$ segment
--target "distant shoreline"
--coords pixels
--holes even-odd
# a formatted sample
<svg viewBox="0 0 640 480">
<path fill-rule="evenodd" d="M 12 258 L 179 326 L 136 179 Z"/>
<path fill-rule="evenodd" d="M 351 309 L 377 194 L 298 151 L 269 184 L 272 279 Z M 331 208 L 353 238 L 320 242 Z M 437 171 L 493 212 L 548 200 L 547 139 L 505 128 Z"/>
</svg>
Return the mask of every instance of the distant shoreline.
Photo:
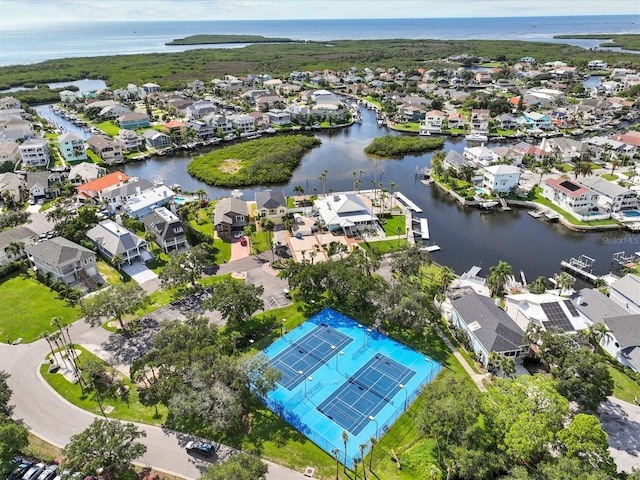
<svg viewBox="0 0 640 480">
<path fill-rule="evenodd" d="M 563 34 L 561 35 L 555 35 L 553 39 L 575 39 L 598 40 L 605 40 L 607 41 L 598 45 L 599 48 L 620 48 L 628 50 L 640 51 L 640 34 Z"/>
<path fill-rule="evenodd" d="M 199 45 L 223 44 L 258 43 L 301 43 L 299 41 L 288 38 L 276 38 L 266 37 L 259 35 L 240 35 L 198 34 L 176 39 L 170 42 L 165 43 L 165 45 L 170 46 Z"/>
</svg>

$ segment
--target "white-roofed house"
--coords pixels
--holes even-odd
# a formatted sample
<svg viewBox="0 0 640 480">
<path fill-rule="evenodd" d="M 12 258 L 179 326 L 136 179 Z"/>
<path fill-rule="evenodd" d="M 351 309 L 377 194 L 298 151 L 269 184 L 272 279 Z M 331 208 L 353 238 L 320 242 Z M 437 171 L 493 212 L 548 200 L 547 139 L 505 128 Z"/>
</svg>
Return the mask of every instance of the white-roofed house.
<svg viewBox="0 0 640 480">
<path fill-rule="evenodd" d="M 110 260 L 116 255 L 120 256 L 124 261 L 130 264 L 135 259 L 140 258 L 144 261 L 153 258 L 147 249 L 147 242 L 122 226 L 111 220 L 103 220 L 99 224 L 88 231 L 87 236 L 92 243 L 97 246 L 100 252 Z"/>
<path fill-rule="evenodd" d="M 499 164 L 485 167 L 484 170 L 482 185 L 491 191 L 498 193 L 509 193 L 518 187 L 521 171 L 518 167 L 510 165 Z"/>
<path fill-rule="evenodd" d="M 151 213 L 155 208 L 164 206 L 170 203 L 175 195 L 173 191 L 164 185 L 160 185 L 151 189 L 144 191 L 129 198 L 126 208 L 126 213 L 133 218 L 142 219 Z"/>
<path fill-rule="evenodd" d="M 362 233 L 366 230 L 371 230 L 383 235 L 383 231 L 379 224 L 377 219 L 372 210 L 361 198 L 354 194 L 337 194 L 327 196 L 314 202 L 315 206 L 318 210 L 322 223 L 331 231 L 336 231 L 341 229 L 349 236 Z"/>
<path fill-rule="evenodd" d="M 584 177 L 579 180 L 580 183 L 599 195 L 598 204 L 603 210 L 613 213 L 619 212 L 622 210 L 636 209 L 638 205 L 638 200 L 636 192 L 613 182 L 607 180 L 602 177 Z"/>
<path fill-rule="evenodd" d="M 72 166 L 70 170 L 68 179 L 73 185 L 77 186 L 94 180 L 107 174 L 106 168 L 90 162 L 82 162 Z"/>
<path fill-rule="evenodd" d="M 46 167 L 50 160 L 50 154 L 48 141 L 43 139 L 34 139 L 32 138 L 19 145 L 19 148 L 23 164 L 27 167 Z"/>
<path fill-rule="evenodd" d="M 591 322 L 577 310 L 571 300 L 549 293 L 540 294 L 520 293 L 505 296 L 505 311 L 524 332 L 531 322 L 547 331 L 554 331 L 562 333 L 571 333 L 588 328 Z"/>
</svg>

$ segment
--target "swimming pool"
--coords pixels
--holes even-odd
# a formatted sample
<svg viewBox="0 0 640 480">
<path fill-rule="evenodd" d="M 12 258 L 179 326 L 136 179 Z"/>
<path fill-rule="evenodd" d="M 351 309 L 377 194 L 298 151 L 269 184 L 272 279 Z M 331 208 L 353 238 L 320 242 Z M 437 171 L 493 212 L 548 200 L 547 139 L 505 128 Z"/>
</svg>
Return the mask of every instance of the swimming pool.
<svg viewBox="0 0 640 480">
<path fill-rule="evenodd" d="M 640 217 L 640 211 L 634 210 L 630 210 L 626 211 L 621 211 L 622 216 L 627 217 L 637 218 Z"/>
<path fill-rule="evenodd" d="M 385 434 L 417 397 L 423 387 L 434 379 L 442 367 L 439 363 L 390 338 L 329 308 L 323 310 L 275 342 L 263 352 L 269 359 L 271 365 L 283 374 L 275 390 L 268 393 L 265 401 L 270 408 L 331 456 L 333 450 L 340 450 L 340 459 L 345 458 L 343 432 L 347 434 L 347 462 L 349 466 L 358 454 L 360 445 L 368 445 L 371 437 L 379 438 Z"/>
</svg>

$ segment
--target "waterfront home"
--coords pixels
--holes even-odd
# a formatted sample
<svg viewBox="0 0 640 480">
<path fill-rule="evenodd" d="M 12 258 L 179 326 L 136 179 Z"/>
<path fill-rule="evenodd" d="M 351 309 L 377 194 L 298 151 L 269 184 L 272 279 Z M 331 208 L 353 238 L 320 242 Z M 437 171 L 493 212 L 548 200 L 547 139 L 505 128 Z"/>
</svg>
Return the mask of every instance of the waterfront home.
<svg viewBox="0 0 640 480">
<path fill-rule="evenodd" d="M 443 169 L 452 169 L 457 172 L 460 173 L 464 167 L 470 167 L 475 168 L 475 163 L 467 159 L 461 154 L 454 150 L 450 150 L 445 157 L 442 164 Z"/>
<path fill-rule="evenodd" d="M 283 110 L 272 109 L 267 112 L 267 114 L 270 124 L 274 125 L 279 126 L 287 125 L 291 123 L 291 115 L 287 112 Z"/>
<path fill-rule="evenodd" d="M 591 177 L 585 176 L 579 180 L 579 183 L 585 186 L 599 195 L 598 206 L 604 211 L 612 213 L 618 212 L 622 210 L 636 209 L 638 205 L 638 200 L 636 192 L 630 189 L 600 177 Z"/>
<path fill-rule="evenodd" d="M 28 189 L 24 177 L 12 172 L 6 172 L 4 173 L 0 173 L 0 196 L 9 195 L 13 198 L 14 202 L 19 203 L 23 202 L 25 200 Z"/>
<path fill-rule="evenodd" d="M 609 65 L 605 62 L 601 60 L 592 60 L 587 63 L 587 68 L 590 70 L 596 71 L 600 71 L 607 70 L 608 66 Z"/>
<path fill-rule="evenodd" d="M 122 147 L 119 143 L 107 136 L 97 134 L 99 135 L 92 135 L 86 142 L 90 150 L 103 160 L 105 164 L 110 165 L 124 163 L 125 159 L 123 154 Z"/>
<path fill-rule="evenodd" d="M 121 116 L 117 118 L 117 123 L 120 128 L 130 130 L 134 130 L 140 128 L 146 128 L 150 126 L 149 116 L 145 113 L 132 112 Z"/>
<path fill-rule="evenodd" d="M 331 231 L 337 231 L 342 230 L 346 235 L 351 236 L 358 234 L 362 234 L 366 229 L 384 235 L 377 218 L 374 214 L 372 208 L 367 205 L 360 197 L 354 194 L 336 194 L 334 195 L 329 195 L 315 201 L 314 205 L 317 209 L 323 225 Z"/>
<path fill-rule="evenodd" d="M 427 108 L 422 106 L 405 103 L 398 108 L 398 112 L 406 122 L 419 122 L 425 120 L 427 115 Z"/>
<path fill-rule="evenodd" d="M 452 113 L 449 113 L 447 119 L 447 127 L 450 129 L 464 129 L 466 126 L 466 118 L 462 115 L 456 112 Z"/>
<path fill-rule="evenodd" d="M 552 129 L 552 125 L 551 120 L 548 115 L 536 112 L 523 112 L 520 116 L 517 123 L 528 130 L 548 130 Z"/>
<path fill-rule="evenodd" d="M 40 139 L 30 138 L 19 145 L 20 156 L 24 167 L 45 167 L 49 164 L 50 158 L 50 148 L 47 139 Z"/>
<path fill-rule="evenodd" d="M 0 120 L 14 119 L 18 119 L 27 120 L 31 119 L 31 115 L 27 113 L 24 109 L 20 108 L 14 108 L 12 109 L 0 109 Z"/>
<path fill-rule="evenodd" d="M 283 223 L 283 217 L 285 217 L 288 211 L 288 207 L 286 197 L 282 191 L 267 190 L 267 191 L 255 192 L 256 212 L 256 218 L 261 220 L 264 219 L 270 219 L 274 224 L 279 225 Z"/>
<path fill-rule="evenodd" d="M 589 216 L 593 212 L 598 210 L 599 195 L 595 192 L 579 183 L 570 179 L 560 177 L 544 179 L 542 186 L 542 196 L 550 201 L 555 205 L 579 218 L 581 221 L 583 216 Z"/>
<path fill-rule="evenodd" d="M 275 109 L 284 108 L 287 103 L 285 99 L 279 95 L 271 93 L 266 93 L 259 95 L 255 98 L 255 102 L 256 108 L 260 111 L 267 111 L 271 109 Z"/>
<path fill-rule="evenodd" d="M 125 210 L 130 217 L 138 219 L 142 219 L 149 215 L 156 208 L 170 204 L 175 194 L 172 190 L 164 185 L 160 185 L 150 189 L 129 197 Z"/>
<path fill-rule="evenodd" d="M 231 121 L 233 128 L 241 132 L 249 132 L 255 130 L 255 122 L 254 118 L 248 115 L 244 114 L 233 114 L 235 115 L 230 115 L 226 118 Z"/>
<path fill-rule="evenodd" d="M 521 172 L 520 168 L 510 165 L 499 164 L 485 167 L 483 170 L 483 175 L 482 186 L 490 191 L 499 194 L 501 193 L 506 194 L 516 189 L 519 183 Z"/>
<path fill-rule="evenodd" d="M 556 109 L 549 114 L 549 117 L 553 126 L 557 128 L 570 128 L 575 127 L 575 119 L 573 115 L 564 109 Z"/>
<path fill-rule="evenodd" d="M 129 152 L 134 151 L 140 150 L 144 143 L 142 137 L 132 130 L 121 129 L 118 133 L 114 140 L 121 145 L 122 149 Z"/>
<path fill-rule="evenodd" d="M 142 220 L 145 226 L 145 230 L 152 233 L 154 237 L 154 241 L 163 248 L 164 252 L 167 253 L 172 249 L 178 249 L 181 247 L 188 247 L 185 232 L 181 221 L 174 213 L 163 207 L 159 207 Z"/>
<path fill-rule="evenodd" d="M 65 183 L 67 176 L 67 172 L 61 171 L 50 172 L 48 171 L 27 171 L 25 180 L 31 201 L 35 201 L 54 198 L 60 196 L 60 186 Z"/>
<path fill-rule="evenodd" d="M 537 294 L 527 293 L 505 295 L 505 311 L 522 330 L 526 331 L 530 323 L 542 328 L 547 331 L 565 333 L 573 333 L 587 328 L 591 322 L 578 311 L 570 300 L 552 293 Z"/>
<path fill-rule="evenodd" d="M 117 171 L 95 179 L 85 183 L 76 187 L 77 196 L 80 201 L 97 200 L 99 201 L 103 199 L 102 195 L 104 191 L 116 185 L 122 185 L 130 178 L 122 172 Z"/>
<path fill-rule="evenodd" d="M 558 159 L 564 162 L 573 162 L 577 160 L 585 159 L 588 153 L 588 147 L 585 143 L 566 137 L 555 137 L 551 138 L 545 138 L 541 141 L 540 148 L 543 150 L 548 152 L 553 155 Z"/>
<path fill-rule="evenodd" d="M 51 279 L 74 286 L 80 282 L 86 282 L 88 286 L 93 286 L 100 277 L 98 273 L 96 255 L 92 250 L 77 244 L 63 237 L 57 237 L 50 239 L 44 240 L 26 248 L 25 250 L 34 269 L 41 275 L 50 275 Z"/>
<path fill-rule="evenodd" d="M 205 121 L 213 128 L 216 130 L 216 134 L 223 135 L 234 132 L 235 130 L 232 121 L 224 115 L 220 114 L 216 114 L 214 115 L 205 117 Z"/>
<path fill-rule="evenodd" d="M 125 262 L 130 264 L 138 258 L 142 261 L 147 261 L 153 258 L 147 249 L 147 242 L 138 236 L 112 220 L 107 219 L 102 221 L 96 226 L 90 229 L 86 234 L 89 239 L 110 262 L 116 254 Z"/>
<path fill-rule="evenodd" d="M 590 116 L 597 120 L 601 119 L 603 117 L 613 115 L 613 103 L 608 100 L 600 98 L 589 98 L 580 101 L 575 107 L 575 113 L 579 118 L 583 118 Z"/>
<path fill-rule="evenodd" d="M 21 159 L 21 157 L 18 143 L 14 142 L 4 142 L 0 141 L 0 164 L 7 162 L 11 162 L 15 166 Z"/>
<path fill-rule="evenodd" d="M 21 106 L 20 101 L 19 101 L 13 97 L 9 96 L 5 96 L 5 97 L 0 98 L 0 110 L 14 109 L 18 109 L 22 107 Z"/>
<path fill-rule="evenodd" d="M 454 326 L 461 329 L 467 333 L 471 348 L 485 367 L 487 366 L 490 353 L 494 352 L 507 357 L 517 358 L 524 353 L 523 329 L 514 322 L 501 308 L 497 306 L 492 298 L 480 295 L 475 292 L 471 292 L 451 301 L 450 315 L 449 319 Z"/>
<path fill-rule="evenodd" d="M 549 152 L 541 148 L 532 145 L 526 142 L 519 142 L 511 147 L 513 150 L 524 156 L 529 155 L 535 161 L 539 162 L 548 160 L 551 155 Z"/>
<path fill-rule="evenodd" d="M 69 182 L 76 186 L 95 180 L 107 174 L 106 168 L 90 162 L 81 162 L 71 167 L 68 178 Z"/>
<path fill-rule="evenodd" d="M 198 120 L 202 119 L 208 115 L 211 115 L 217 113 L 218 109 L 211 101 L 207 100 L 199 100 L 188 106 L 185 111 L 185 119 Z"/>
<path fill-rule="evenodd" d="M 297 121 L 301 123 L 307 123 L 308 118 L 311 113 L 311 111 L 309 107 L 303 104 L 302 105 L 298 104 L 290 104 L 285 110 L 285 112 L 289 113 L 292 119 Z"/>
<path fill-rule="evenodd" d="M 38 235 L 29 228 L 22 226 L 17 226 L 6 230 L 0 231 L 0 266 L 17 260 L 26 256 L 24 250 L 15 251 L 11 248 L 8 248 L 13 244 L 20 244 L 24 247 L 35 244 L 38 240 Z"/>
<path fill-rule="evenodd" d="M 128 205 L 129 199 L 136 195 L 138 195 L 151 189 L 154 187 L 153 183 L 146 179 L 139 179 L 135 177 L 124 183 L 120 183 L 106 188 L 101 192 L 101 197 L 102 201 L 107 203 L 107 205 L 110 209 L 115 211 L 122 206 Z"/>
<path fill-rule="evenodd" d="M 215 137 L 216 135 L 215 129 L 210 125 L 203 121 L 192 120 L 187 123 L 187 129 L 194 132 L 199 141 L 206 141 L 211 139 Z"/>
<path fill-rule="evenodd" d="M 170 147 L 172 144 L 171 140 L 169 136 L 163 133 L 153 129 L 150 129 L 143 132 L 142 136 L 147 146 L 153 148 L 157 150 Z"/>
<path fill-rule="evenodd" d="M 237 198 L 229 197 L 221 200 L 215 206 L 213 222 L 214 228 L 219 237 L 223 239 L 230 239 L 235 232 L 242 232 L 248 224 L 249 216 L 247 202 Z"/>
<path fill-rule="evenodd" d="M 470 122 L 471 130 L 486 133 L 489 131 L 490 113 L 489 109 L 473 109 L 471 113 L 471 117 Z"/>
<path fill-rule="evenodd" d="M 69 104 L 73 103 L 78 100 L 79 96 L 79 93 L 77 92 L 72 91 L 68 90 L 64 90 L 59 92 L 60 100 L 63 104 Z"/>
<path fill-rule="evenodd" d="M 626 143 L 614 140 L 610 138 L 599 136 L 586 138 L 583 142 L 590 148 L 592 154 L 594 154 L 594 159 L 600 161 L 607 161 L 612 158 L 617 158 L 621 155 L 625 155 L 629 157 L 633 157 L 637 151 L 637 147 Z"/>
<path fill-rule="evenodd" d="M 612 283 L 608 288 L 609 297 L 619 305 L 624 308 L 629 312 L 636 314 L 640 314 L 640 276 L 630 273 Z"/>
<path fill-rule="evenodd" d="M 11 116 L 5 119 L 0 118 L 0 142 L 16 141 L 17 142 L 31 138 L 34 136 L 33 126 L 31 122 L 28 121 L 15 116 Z"/>
<path fill-rule="evenodd" d="M 91 102 L 87 106 L 88 108 L 93 109 L 98 109 L 97 117 L 102 120 L 115 119 L 121 116 L 126 114 L 131 113 L 131 110 L 127 107 L 113 100 L 99 100 Z"/>
<path fill-rule="evenodd" d="M 495 156 L 492 150 L 483 145 L 479 146 L 473 147 L 465 147 L 463 151 L 463 156 L 467 159 L 479 166 L 487 166 L 491 163 L 495 161 Z"/>
<path fill-rule="evenodd" d="M 508 162 L 512 165 L 521 166 L 524 155 L 518 152 L 509 146 L 499 146 L 492 149 L 493 154 L 495 162 L 504 163 Z"/>
<path fill-rule="evenodd" d="M 62 155 L 67 162 L 75 162 L 85 160 L 88 158 L 85 149 L 84 140 L 76 134 L 67 132 L 58 137 L 58 142 Z"/>
<path fill-rule="evenodd" d="M 516 118 L 509 114 L 505 113 L 498 115 L 495 119 L 495 124 L 497 128 L 505 130 L 513 130 L 517 129 L 518 122 Z"/>
<path fill-rule="evenodd" d="M 420 131 L 423 131 L 431 133 L 441 133 L 443 125 L 445 118 L 445 113 L 439 110 L 431 110 L 426 113 L 424 120 L 420 127 Z"/>
<path fill-rule="evenodd" d="M 165 123 L 162 127 L 163 132 L 167 134 L 172 141 L 178 143 L 182 142 L 186 139 L 186 135 L 187 127 L 185 123 L 181 121 L 177 120 L 172 120 Z"/>
</svg>

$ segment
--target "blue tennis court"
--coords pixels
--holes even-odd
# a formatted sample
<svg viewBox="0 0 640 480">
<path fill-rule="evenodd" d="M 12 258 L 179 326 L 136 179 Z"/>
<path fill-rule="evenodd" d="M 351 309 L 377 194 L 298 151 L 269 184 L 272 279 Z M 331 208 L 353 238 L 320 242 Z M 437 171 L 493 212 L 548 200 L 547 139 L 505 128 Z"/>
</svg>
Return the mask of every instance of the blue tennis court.
<svg viewBox="0 0 640 480">
<path fill-rule="evenodd" d="M 266 405 L 329 454 L 335 449 L 341 452 L 339 458 L 344 458 L 343 431 L 348 433 L 346 460 L 350 466 L 361 444 L 368 444 L 371 437 L 381 438 L 419 394 L 423 386 L 433 380 L 442 367 L 435 361 L 357 322 L 334 310 L 326 308 L 289 332 L 263 351 L 272 366 L 279 370 L 282 376 L 276 388 L 267 394 Z"/>
</svg>

